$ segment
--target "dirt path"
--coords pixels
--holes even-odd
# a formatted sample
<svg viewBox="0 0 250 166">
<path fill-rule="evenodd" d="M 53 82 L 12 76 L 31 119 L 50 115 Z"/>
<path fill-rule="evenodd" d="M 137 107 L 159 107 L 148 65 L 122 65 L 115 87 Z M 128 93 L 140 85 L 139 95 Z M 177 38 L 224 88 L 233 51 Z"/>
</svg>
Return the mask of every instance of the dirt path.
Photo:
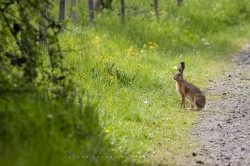
<svg viewBox="0 0 250 166">
<path fill-rule="evenodd" d="M 250 45 L 247 45 L 243 51 L 233 56 L 232 59 L 233 63 L 231 69 L 225 69 L 225 74 L 217 80 L 210 80 L 211 86 L 207 88 L 208 99 L 218 98 L 215 100 L 209 100 L 206 106 L 208 108 L 201 112 L 202 121 L 198 123 L 196 128 L 193 130 L 192 135 L 197 142 L 201 143 L 201 150 L 193 153 L 191 161 L 188 165 L 207 165 L 238 166 L 250 165 Z"/>
</svg>

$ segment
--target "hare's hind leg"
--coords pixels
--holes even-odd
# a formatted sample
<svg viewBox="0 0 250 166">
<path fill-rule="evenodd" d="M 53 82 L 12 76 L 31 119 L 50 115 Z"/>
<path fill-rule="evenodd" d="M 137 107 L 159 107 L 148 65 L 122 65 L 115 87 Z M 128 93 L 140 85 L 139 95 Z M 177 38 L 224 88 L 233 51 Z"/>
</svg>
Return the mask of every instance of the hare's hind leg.
<svg viewBox="0 0 250 166">
<path fill-rule="evenodd" d="M 196 99 L 195 102 L 195 103 L 197 110 L 202 110 L 204 108 L 205 102 L 205 98 L 200 98 L 200 97 Z"/>
<path fill-rule="evenodd" d="M 190 108 L 188 109 L 193 110 L 194 109 L 194 105 L 190 102 L 189 101 L 190 105 Z"/>
</svg>

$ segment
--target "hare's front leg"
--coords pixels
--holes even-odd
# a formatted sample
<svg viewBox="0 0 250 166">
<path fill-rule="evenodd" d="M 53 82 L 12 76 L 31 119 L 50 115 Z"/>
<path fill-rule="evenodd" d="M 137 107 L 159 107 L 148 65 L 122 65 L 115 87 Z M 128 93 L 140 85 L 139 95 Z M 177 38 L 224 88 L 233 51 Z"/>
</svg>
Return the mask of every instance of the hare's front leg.
<svg viewBox="0 0 250 166">
<path fill-rule="evenodd" d="M 185 109 L 185 96 L 184 95 L 180 96 L 182 97 L 181 106 L 181 110 L 182 108 Z"/>
</svg>

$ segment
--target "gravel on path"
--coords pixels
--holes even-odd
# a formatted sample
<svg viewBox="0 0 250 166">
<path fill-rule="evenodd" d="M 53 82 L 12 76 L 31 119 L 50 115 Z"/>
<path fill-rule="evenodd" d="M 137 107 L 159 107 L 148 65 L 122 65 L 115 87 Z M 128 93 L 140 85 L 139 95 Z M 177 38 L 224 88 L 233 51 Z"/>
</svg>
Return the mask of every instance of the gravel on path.
<svg viewBox="0 0 250 166">
<path fill-rule="evenodd" d="M 239 166 L 250 165 L 250 45 L 247 45 L 242 51 L 232 56 L 232 64 L 229 68 L 225 68 L 225 74 L 220 77 L 216 80 L 209 80 L 211 86 L 206 89 L 207 98 L 209 98 L 205 110 L 201 111 L 202 120 L 197 123 L 191 134 L 195 141 L 199 142 L 201 145 L 201 149 L 196 152 L 193 152 L 191 161 L 188 165 L 205 165 L 234 166 Z"/>
</svg>

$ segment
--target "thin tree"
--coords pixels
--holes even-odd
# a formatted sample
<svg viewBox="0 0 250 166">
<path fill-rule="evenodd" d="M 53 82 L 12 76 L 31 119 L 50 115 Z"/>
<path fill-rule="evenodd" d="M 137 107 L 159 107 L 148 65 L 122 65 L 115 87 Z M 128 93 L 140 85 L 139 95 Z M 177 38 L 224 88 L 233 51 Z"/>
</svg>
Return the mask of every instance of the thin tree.
<svg viewBox="0 0 250 166">
<path fill-rule="evenodd" d="M 124 24 L 125 21 L 125 0 L 121 0 L 121 19 Z"/>
<path fill-rule="evenodd" d="M 183 1 L 184 0 L 177 0 L 177 6 L 181 6 L 181 5 Z"/>
<path fill-rule="evenodd" d="M 76 0 L 71 0 L 71 9 L 70 7 L 71 13 L 71 17 L 73 21 L 73 22 L 76 26 L 77 22 L 77 17 L 75 8 L 76 6 Z"/>
<path fill-rule="evenodd" d="M 60 0 L 59 5 L 59 20 L 61 21 L 65 19 L 65 14 L 66 0 Z"/>
<path fill-rule="evenodd" d="M 154 8 L 157 20 L 158 20 L 159 16 L 158 18 L 158 0 L 154 0 Z"/>
<path fill-rule="evenodd" d="M 38 23 L 39 27 L 39 39 L 40 37 L 39 42 L 40 45 L 44 44 L 47 45 L 48 43 L 48 39 L 46 37 L 47 29 L 43 27 L 49 26 L 48 25 L 48 21 L 47 20 L 45 21 L 40 21 L 39 19 Z M 48 15 L 48 10 L 50 9 L 50 5 L 47 3 L 45 3 L 44 7 L 44 11 L 46 18 Z M 49 2 L 51 1 L 49 0 L 48 0 Z M 43 34 L 45 35 L 42 35 Z"/>
<path fill-rule="evenodd" d="M 93 0 L 88 0 L 89 12 L 90 21 L 93 25 L 94 21 L 94 5 Z"/>
</svg>

